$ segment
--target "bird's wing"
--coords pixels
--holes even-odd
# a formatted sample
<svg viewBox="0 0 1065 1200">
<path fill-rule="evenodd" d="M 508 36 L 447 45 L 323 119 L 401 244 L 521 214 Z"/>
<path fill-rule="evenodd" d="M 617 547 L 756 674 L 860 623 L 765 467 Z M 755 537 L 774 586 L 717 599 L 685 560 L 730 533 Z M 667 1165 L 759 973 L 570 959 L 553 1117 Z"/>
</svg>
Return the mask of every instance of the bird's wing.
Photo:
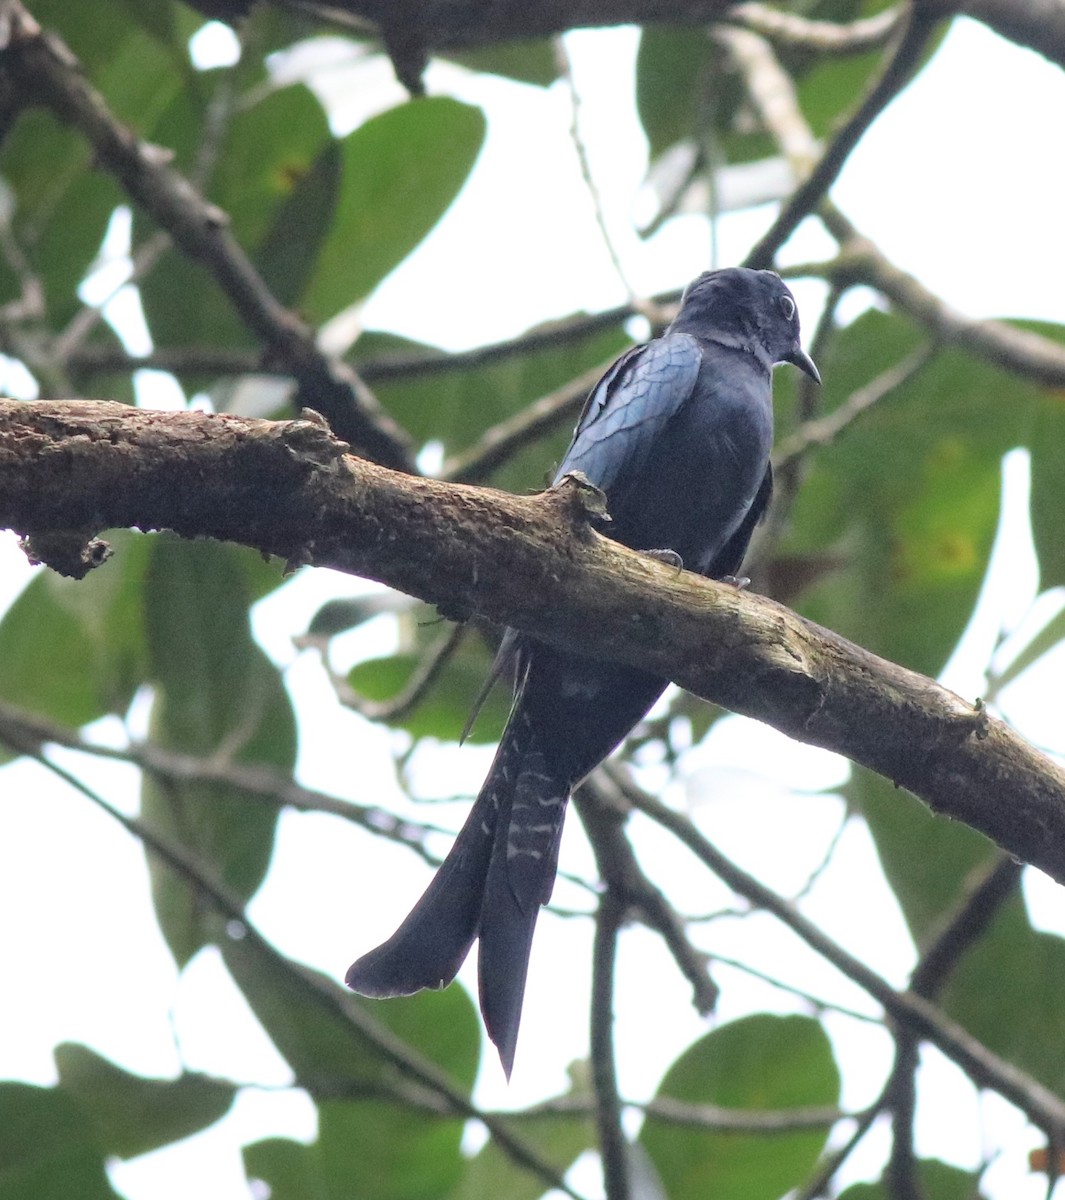
<svg viewBox="0 0 1065 1200">
<path fill-rule="evenodd" d="M 705 573 L 711 578 L 719 579 L 725 576 L 734 576 L 739 572 L 755 529 L 766 514 L 773 490 L 773 472 L 771 464 L 767 464 L 766 471 L 759 489 L 740 526 L 710 564 Z"/>
<path fill-rule="evenodd" d="M 698 342 L 688 334 L 670 334 L 626 353 L 610 368 L 589 395 L 570 446 L 557 472 L 556 481 L 570 471 L 582 471 L 594 485 L 602 489 L 616 503 L 616 485 L 639 479 L 644 464 L 663 428 L 675 417 L 694 392 L 701 362 Z"/>
</svg>

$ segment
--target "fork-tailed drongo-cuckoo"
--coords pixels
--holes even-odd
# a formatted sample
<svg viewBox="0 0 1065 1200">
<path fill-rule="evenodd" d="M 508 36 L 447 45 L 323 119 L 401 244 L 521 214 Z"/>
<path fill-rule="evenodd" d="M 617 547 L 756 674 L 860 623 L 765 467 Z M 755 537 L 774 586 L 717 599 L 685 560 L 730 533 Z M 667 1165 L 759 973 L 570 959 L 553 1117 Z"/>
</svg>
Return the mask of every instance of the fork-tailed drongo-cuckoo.
<svg viewBox="0 0 1065 1200">
<path fill-rule="evenodd" d="M 736 268 L 706 272 L 687 288 L 677 317 L 661 337 L 623 353 L 592 390 L 555 479 L 578 470 L 607 495 L 608 535 L 635 550 L 671 551 L 691 570 L 713 578 L 735 576 L 771 494 L 772 373 L 775 363 L 790 362 L 818 381 L 817 369 L 802 347 L 795 299 L 775 273 Z M 509 630 L 501 654 L 513 665 L 515 685 L 513 709 L 486 780 L 447 858 L 413 910 L 391 938 L 356 961 L 346 975 L 348 986 L 365 996 L 388 997 L 444 986 L 453 979 L 476 938 L 478 942 L 481 1013 L 508 1077 L 513 1063 L 533 933 L 539 910 L 552 894 L 566 803 L 573 788 L 618 745 L 660 696 L 667 682 L 652 674 L 566 653 Z"/>
</svg>

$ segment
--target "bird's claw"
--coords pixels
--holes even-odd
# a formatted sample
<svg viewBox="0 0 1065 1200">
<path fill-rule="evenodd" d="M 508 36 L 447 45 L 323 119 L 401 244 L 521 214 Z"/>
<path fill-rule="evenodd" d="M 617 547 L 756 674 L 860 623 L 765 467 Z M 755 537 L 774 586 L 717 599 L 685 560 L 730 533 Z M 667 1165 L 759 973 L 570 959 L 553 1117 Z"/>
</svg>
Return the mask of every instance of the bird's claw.
<svg viewBox="0 0 1065 1200">
<path fill-rule="evenodd" d="M 652 549 L 643 551 L 646 555 L 658 561 L 674 567 L 679 571 L 683 569 L 684 565 L 683 559 L 676 551 L 669 549 Z"/>
<path fill-rule="evenodd" d="M 744 590 L 749 586 L 751 581 L 749 577 L 742 576 L 726 575 L 721 578 L 720 582 L 736 588 L 738 590 Z"/>
</svg>

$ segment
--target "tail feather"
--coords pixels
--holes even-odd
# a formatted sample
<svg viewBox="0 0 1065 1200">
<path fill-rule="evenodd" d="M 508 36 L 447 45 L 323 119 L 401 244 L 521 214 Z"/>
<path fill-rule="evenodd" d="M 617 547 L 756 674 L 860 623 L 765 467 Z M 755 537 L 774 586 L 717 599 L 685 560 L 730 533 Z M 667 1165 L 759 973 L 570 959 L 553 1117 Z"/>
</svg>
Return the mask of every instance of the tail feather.
<svg viewBox="0 0 1065 1200">
<path fill-rule="evenodd" d="M 348 986 L 361 995 L 381 998 L 412 994 L 424 988 L 440 989 L 452 981 L 464 961 L 477 934 L 498 815 L 494 796 L 485 788 L 476 801 L 449 854 L 413 910 L 389 939 L 358 959 L 344 976 Z"/>
<path fill-rule="evenodd" d="M 515 698 L 511 716 L 485 783 L 448 857 L 413 910 L 391 938 L 354 962 L 345 980 L 356 993 L 381 998 L 446 986 L 456 975 L 476 938 L 480 941 L 478 971 L 481 1009 L 488 1032 L 509 1078 L 513 1064 L 534 931 L 540 907 L 549 901 L 554 882 L 565 809 L 572 786 L 606 756 L 661 693 L 666 683 L 638 671 L 572 659 L 537 644 L 534 657 L 528 645 L 509 636 L 499 657 L 515 668 Z"/>
<path fill-rule="evenodd" d="M 542 753 L 526 741 L 512 790 L 500 809 L 484 893 L 480 923 L 478 968 L 480 1004 L 488 1035 L 496 1046 L 506 1075 L 510 1078 L 517 1041 L 533 936 L 540 907 L 550 899 L 557 868 L 558 851 L 569 787 L 549 772 Z M 528 719 L 519 733 L 528 736 Z"/>
</svg>

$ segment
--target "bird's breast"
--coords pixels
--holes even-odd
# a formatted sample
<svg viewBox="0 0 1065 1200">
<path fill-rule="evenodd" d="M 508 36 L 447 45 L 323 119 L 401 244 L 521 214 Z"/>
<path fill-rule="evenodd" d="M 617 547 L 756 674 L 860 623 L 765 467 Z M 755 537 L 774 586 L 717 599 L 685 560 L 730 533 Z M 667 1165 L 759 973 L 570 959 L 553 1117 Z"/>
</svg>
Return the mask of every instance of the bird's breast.
<svg viewBox="0 0 1065 1200">
<path fill-rule="evenodd" d="M 612 535 L 638 549 L 671 549 L 680 555 L 688 569 L 702 570 L 738 528 L 754 500 L 765 474 L 772 443 L 772 422 L 769 407 L 751 404 L 742 393 L 735 402 L 717 396 L 708 404 L 690 403 L 660 434 L 638 478 L 627 491 L 617 509 L 607 501 L 614 523 Z"/>
</svg>

